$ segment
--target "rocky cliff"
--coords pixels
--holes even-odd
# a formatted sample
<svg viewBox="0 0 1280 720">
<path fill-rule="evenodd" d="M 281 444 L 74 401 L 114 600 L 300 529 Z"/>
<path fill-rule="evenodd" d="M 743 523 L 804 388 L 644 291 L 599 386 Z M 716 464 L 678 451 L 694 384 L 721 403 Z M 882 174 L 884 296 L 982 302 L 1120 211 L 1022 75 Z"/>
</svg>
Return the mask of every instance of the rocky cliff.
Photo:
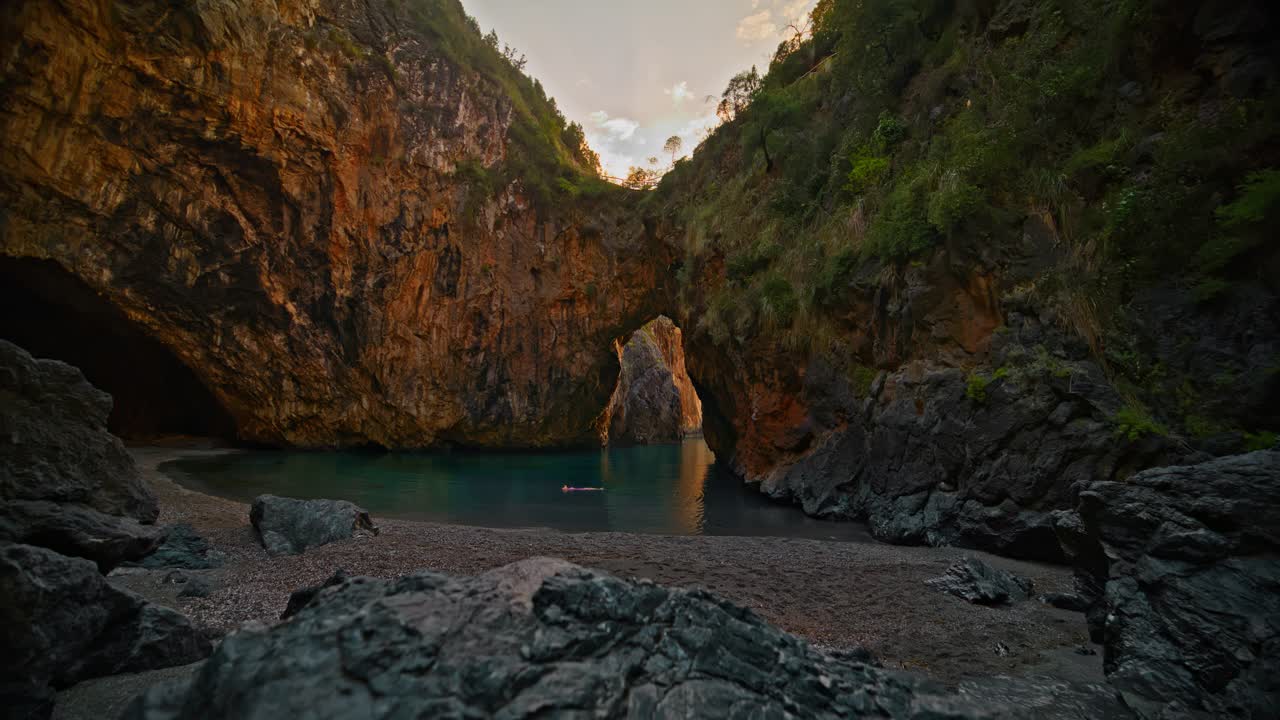
<svg viewBox="0 0 1280 720">
<path fill-rule="evenodd" d="M 719 108 L 728 121 L 666 177 L 646 206 L 661 216 L 660 231 L 682 244 L 677 321 L 685 330 L 689 371 L 703 398 L 705 434 L 718 457 L 768 494 L 796 502 L 815 515 L 867 519 L 876 535 L 892 541 L 969 544 L 1027 557 L 1060 558 L 1050 512 L 1073 505 L 1076 482 L 1122 478 L 1138 469 L 1266 445 L 1280 425 L 1280 253 L 1268 225 L 1280 216 L 1279 97 L 1274 12 L 1260 3 L 850 2 L 819 2 L 809 32 L 781 45 L 766 74 L 743 73 L 732 82 Z"/>
<path fill-rule="evenodd" d="M 311 0 L 220 2 L 178 7 L 157 0 L 32 2 L 5 4 L 0 45 L 5 60 L 0 85 L 0 246 L 7 284 L 57 306 L 45 275 L 69 275 L 122 317 L 131 330 L 159 343 L 230 418 L 234 434 L 244 441 L 297 446 L 550 446 L 591 442 L 618 372 L 611 342 L 655 316 L 664 285 L 666 252 L 631 210 L 633 195 L 577 172 L 562 122 L 537 84 L 520 74 L 483 41 L 454 0 L 391 1 Z M 43 332 L 77 333 L 42 321 Z M 99 347 L 98 355 L 130 348 Z"/>
<path fill-rule="evenodd" d="M 1256 2 L 1006 0 L 974 3 L 822 0 L 806 33 L 782 45 L 766 73 L 738 76 L 720 104 L 727 121 L 649 194 L 604 186 L 540 87 L 488 46 L 454 0 L 244 0 L 177 9 L 156 0 L 28 2 L 4 6 L 0 92 L 0 276 L 32 322 L 3 321 L 30 346 L 72 338 L 144 388 L 141 408 L 166 400 L 224 418 L 240 440 L 294 446 L 554 446 L 595 442 L 619 371 L 614 343 L 662 313 L 678 322 L 708 441 L 720 461 L 763 489 L 821 516 L 867 519 L 878 536 L 897 541 L 971 544 L 1029 557 L 1060 558 L 1049 514 L 1075 504 L 1075 482 L 1123 478 L 1139 468 L 1255 448 L 1280 428 L 1280 259 L 1270 229 L 1280 214 L 1275 11 Z M 130 351 L 153 342 L 142 363 Z"/>
</svg>

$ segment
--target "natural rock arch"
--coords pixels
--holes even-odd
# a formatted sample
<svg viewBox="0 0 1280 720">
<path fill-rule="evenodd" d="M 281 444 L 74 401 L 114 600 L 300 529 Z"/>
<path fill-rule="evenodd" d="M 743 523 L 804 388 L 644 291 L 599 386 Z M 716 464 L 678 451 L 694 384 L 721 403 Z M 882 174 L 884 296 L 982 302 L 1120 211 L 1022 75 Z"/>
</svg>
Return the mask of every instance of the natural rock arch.
<svg viewBox="0 0 1280 720">
<path fill-rule="evenodd" d="M 174 14 L 163 3 L 135 3 L 127 13 L 83 19 L 58 4 L 22 3 L 0 48 L 46 48 L 46 52 L 8 52 L 0 128 L 7 150 L 0 158 L 0 256 L 51 261 L 139 327 L 193 371 L 232 418 L 239 438 L 261 444 L 313 447 L 552 447 L 596 443 L 596 421 L 614 387 L 618 367 L 611 342 L 664 307 L 672 250 L 640 217 L 637 194 L 620 190 L 547 204 L 525 189 L 539 177 L 498 184 L 476 182 L 464 169 L 498 167 L 510 151 L 516 113 L 507 89 L 396 26 L 398 7 L 328 0 L 323 19 L 305 2 L 202 7 Z M 327 31 L 385 50 L 390 68 L 315 39 Z"/>
</svg>

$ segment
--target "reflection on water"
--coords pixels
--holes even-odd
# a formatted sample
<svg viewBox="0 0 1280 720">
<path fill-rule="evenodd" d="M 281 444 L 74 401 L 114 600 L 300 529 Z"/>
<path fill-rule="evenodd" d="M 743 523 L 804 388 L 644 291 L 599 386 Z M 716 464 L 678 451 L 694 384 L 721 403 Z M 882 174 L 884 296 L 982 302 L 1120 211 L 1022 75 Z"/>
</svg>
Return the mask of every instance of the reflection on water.
<svg viewBox="0 0 1280 720">
<path fill-rule="evenodd" d="M 680 444 L 555 453 L 388 453 L 245 452 L 164 463 L 161 469 L 191 489 L 247 502 L 263 492 L 292 497 L 348 499 L 377 515 L 491 527 L 549 527 L 567 531 L 616 531 L 665 534 L 774 535 L 861 540 L 865 535 L 854 525 L 816 521 L 792 507 L 774 504 L 726 473 L 717 472 L 713 454 L 702 439 L 690 439 Z M 561 492 L 562 485 L 603 488 L 603 492 Z"/>
</svg>

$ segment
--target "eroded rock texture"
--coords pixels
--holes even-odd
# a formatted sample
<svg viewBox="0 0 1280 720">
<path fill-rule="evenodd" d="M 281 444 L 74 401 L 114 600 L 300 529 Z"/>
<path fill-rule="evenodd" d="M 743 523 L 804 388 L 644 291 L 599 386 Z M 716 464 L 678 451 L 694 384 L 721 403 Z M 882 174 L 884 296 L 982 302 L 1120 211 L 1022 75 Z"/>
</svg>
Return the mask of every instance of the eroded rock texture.
<svg viewBox="0 0 1280 720">
<path fill-rule="evenodd" d="M 678 324 L 687 331 L 689 369 L 703 399 L 705 433 L 721 464 L 816 515 L 866 519 L 877 536 L 895 542 L 964 544 L 1027 557 L 1057 559 L 1050 512 L 1074 505 L 1074 482 L 1123 478 L 1136 469 L 1187 460 L 1183 443 L 1213 455 L 1241 451 L 1245 432 L 1275 431 L 1280 403 L 1280 301 L 1277 247 L 1261 229 L 1256 256 L 1242 256 L 1210 302 L 1189 289 L 1180 267 L 1129 277 L 1131 256 L 1099 251 L 1074 224 L 1083 214 L 1111 212 L 1120 189 L 1168 198 L 1152 181 L 1153 165 L 1209 166 L 1181 153 L 1161 113 L 1174 101 L 1207 132 L 1239 106 L 1275 97 L 1275 16 L 1256 2 L 1165 3 L 1124 34 L 1145 42 L 1102 50 L 1109 65 L 1080 107 L 1028 111 L 1011 96 L 993 99 L 975 77 L 933 63 L 930 54 L 951 52 L 950 32 L 974 42 L 962 61 L 1035 45 L 1064 27 L 1054 3 L 1009 0 L 979 3 L 917 3 L 899 6 L 915 18 L 901 27 L 929 52 L 880 66 L 879 45 L 858 31 L 885 20 L 869 4 L 850 2 L 830 14 L 832 81 L 803 120 L 778 121 L 795 141 L 769 159 L 768 121 L 745 112 L 657 189 L 677 210 L 666 217 L 688 240 Z M 894 187 L 905 189 L 915 166 L 964 175 L 969 160 L 935 155 L 961 122 L 993 123 L 1002 112 L 1037 118 L 1027 126 L 1048 133 L 1022 146 L 1029 171 L 1057 173 L 1056 148 L 1087 126 L 1085 147 L 1125 127 L 1135 134 L 1128 168 L 1110 177 L 1060 177 L 1070 208 L 1028 200 L 1030 181 L 1006 196 L 1003 171 L 975 183 L 1001 218 L 922 237 L 931 250 L 885 252 L 878 240 L 895 234 L 903 202 L 872 191 L 849 203 L 834 188 L 863 158 L 846 147 L 878 142 L 879 119 L 897 118 L 907 137 L 890 155 Z M 1276 165 L 1268 139 L 1241 153 L 1228 186 L 1204 190 L 1204 214 L 1188 224 L 1188 247 L 1205 247 L 1225 230 L 1214 223 L 1214 205 L 1225 205 L 1250 172 Z M 1100 2 L 1072 4 L 1083 12 L 1059 47 L 1079 47 L 1129 7 Z M 1155 225 L 1171 216 L 1164 210 L 1134 227 L 1134 246 L 1159 257 L 1169 238 Z M 1126 431 L 1118 417 L 1128 401 L 1149 412 L 1179 441 L 1163 444 L 1155 427 Z M 769 80 L 785 85 L 801 77 L 779 59 Z M 835 140 L 833 117 L 866 129 Z M 863 94 L 868 78 L 880 78 L 886 102 Z M 812 157 L 844 171 L 823 181 Z M 1270 138 L 1275 124 L 1263 115 L 1257 137 Z M 1017 133 L 1001 131 L 998 146 L 1012 149 Z M 1097 274 L 1077 263 L 1083 255 L 1105 270 Z M 1187 262 L 1188 277 L 1204 271 L 1199 259 Z M 846 65 L 854 48 L 866 48 L 857 65 Z M 810 180 L 828 190 L 804 192 Z M 833 153 L 825 142 L 850 144 Z"/>
<path fill-rule="evenodd" d="M 88 383 L 78 369 L 54 360 L 36 359 L 17 346 L 0 339 L 0 540 L 40 545 L 64 554 L 92 559 L 105 571 L 126 560 L 140 557 L 155 547 L 164 533 L 151 525 L 160 513 L 155 498 L 139 478 L 134 462 L 119 439 L 106 432 L 105 423 L 111 408 L 111 397 Z"/>
<path fill-rule="evenodd" d="M 154 551 L 139 560 L 125 563 L 126 565 L 153 569 L 180 568 L 190 570 L 201 570 L 215 568 L 221 566 L 225 558 L 225 554 L 215 549 L 207 539 L 197 533 L 194 528 L 187 524 L 178 524 L 166 527 L 164 540 Z"/>
<path fill-rule="evenodd" d="M 1013 296 L 998 300 L 996 279 L 978 274 L 957 277 L 940 259 L 936 266 L 908 269 L 902 279 L 881 285 L 849 316 L 848 356 L 800 356 L 758 339 L 745 349 L 704 346 L 706 335 L 693 337 L 687 361 L 704 399 L 704 430 L 718 457 L 773 497 L 794 501 L 812 515 L 866 520 L 877 537 L 894 542 L 968 545 L 1016 556 L 1054 560 L 1062 558 L 1052 523 L 1052 511 L 1072 507 L 1075 482 L 1116 476 L 1184 452 L 1160 437 L 1131 441 L 1117 436 L 1112 418 L 1123 403 L 1084 342 L 1061 330 L 1058 318 L 1038 314 Z"/>
<path fill-rule="evenodd" d="M 233 718 L 271 715 L 304 716 L 324 707 L 326 717 L 539 717 L 670 718 L 1003 717 L 1007 718 L 1112 717 L 1118 708 L 1104 689 L 1033 680 L 967 683 L 953 693 L 910 674 L 879 669 L 862 651 L 826 655 L 744 610 L 706 593 L 625 581 L 558 560 L 534 558 L 465 579 L 423 571 L 397 580 L 341 579 L 319 591 L 286 622 L 272 628 L 244 629 L 226 638 L 197 676 L 180 684 L 153 688 L 133 703 L 126 718 Z"/>
<path fill-rule="evenodd" d="M 1272 718 L 1280 702 L 1280 524 L 1280 449 L 1219 459 L 1195 465 L 1157 468 L 1138 473 L 1124 482 L 1096 482 L 1081 491 L 1078 511 L 1059 513 L 1059 530 L 1077 565 L 1083 587 L 1094 593 L 1095 607 L 1088 616 L 1105 644 L 1105 668 L 1112 683 L 1121 690 L 1127 703 L 1144 717 L 1177 717 L 1200 712 L 1206 717 Z"/>
<path fill-rule="evenodd" d="M 240 439 L 301 446 L 551 446 L 596 441 L 595 422 L 611 393 L 618 368 L 611 341 L 657 315 L 669 252 L 646 232 L 626 193 L 536 209 L 517 184 L 491 189 L 459 169 L 496 167 L 510 151 L 514 101 L 497 82 L 457 63 L 418 24 L 412 4 L 350 0 L 294 0 L 182 5 L 150 0 L 111 3 L 26 1 L 4 5 L 0 55 L 6 58 L 0 88 L 0 207 L 0 255 L 50 261 L 82 281 L 188 367 L 230 415 Z"/>
<path fill-rule="evenodd" d="M 52 689 L 60 689 L 89 678 L 184 664 L 199 660 L 212 650 L 209 641 L 183 615 L 110 585 L 91 562 L 27 545 L 0 542 L 0 628 L 3 632 L 5 651 L 0 656 L 0 699 L 7 717 L 47 717 L 52 707 Z"/>
<path fill-rule="evenodd" d="M 966 557 L 951 564 L 943 576 L 930 580 L 925 583 L 939 590 L 972 603 L 987 605 L 999 605 L 1029 599 L 1033 586 L 1030 580 L 990 566 L 974 557 Z"/>
<path fill-rule="evenodd" d="M 306 500 L 263 495 L 256 497 L 250 509 L 250 521 L 264 548 L 272 555 L 301 553 L 308 548 L 350 538 L 354 535 L 377 535 L 378 531 L 372 521 L 368 512 L 348 501 L 319 499 Z"/>
<path fill-rule="evenodd" d="M 606 436 L 608 443 L 622 445 L 674 442 L 701 429 L 701 405 L 685 367 L 682 333 L 668 317 L 660 316 L 634 333 L 618 353 L 621 370 L 616 388 L 606 412 L 608 420 Z"/>
</svg>

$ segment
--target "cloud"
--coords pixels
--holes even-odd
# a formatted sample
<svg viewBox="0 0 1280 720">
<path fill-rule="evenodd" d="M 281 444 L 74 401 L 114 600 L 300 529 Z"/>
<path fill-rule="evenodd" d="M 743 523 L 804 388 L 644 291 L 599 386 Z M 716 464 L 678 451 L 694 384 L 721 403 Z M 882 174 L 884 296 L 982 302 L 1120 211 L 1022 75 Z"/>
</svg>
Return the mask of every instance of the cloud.
<svg viewBox="0 0 1280 720">
<path fill-rule="evenodd" d="M 669 95 L 676 106 L 679 106 L 686 100 L 693 96 L 692 92 L 689 90 L 687 81 L 681 81 L 670 88 L 663 90 L 664 94 Z"/>
<path fill-rule="evenodd" d="M 780 17 L 781 22 L 801 26 L 804 22 L 813 4 L 813 0 L 784 0 L 779 10 Z"/>
<path fill-rule="evenodd" d="M 590 113 L 590 120 L 599 128 L 605 132 L 608 137 L 619 140 L 626 140 L 631 138 L 641 125 L 637 121 L 623 117 L 611 118 L 603 109 Z"/>
<path fill-rule="evenodd" d="M 778 33 L 779 29 L 773 21 L 771 11 L 767 9 L 742 18 L 737 27 L 736 34 L 739 39 L 747 43 L 753 43 L 772 38 Z"/>
<path fill-rule="evenodd" d="M 815 0 L 771 0 L 768 6 L 743 18 L 737 26 L 736 36 L 747 45 L 759 42 L 781 38 L 788 30 L 787 25 L 803 27 Z M 760 8 L 761 4 L 760 0 L 752 0 L 752 10 Z"/>
<path fill-rule="evenodd" d="M 690 149 L 701 141 L 702 137 L 720 124 L 719 118 L 713 113 L 691 119 L 675 133 L 685 141 L 685 149 Z"/>
<path fill-rule="evenodd" d="M 627 152 L 621 152 L 613 148 L 608 137 L 588 133 L 587 138 L 592 147 L 597 151 L 601 160 L 601 164 L 606 174 L 618 178 L 622 178 L 626 176 L 628 168 L 639 164 L 635 156 Z"/>
</svg>

